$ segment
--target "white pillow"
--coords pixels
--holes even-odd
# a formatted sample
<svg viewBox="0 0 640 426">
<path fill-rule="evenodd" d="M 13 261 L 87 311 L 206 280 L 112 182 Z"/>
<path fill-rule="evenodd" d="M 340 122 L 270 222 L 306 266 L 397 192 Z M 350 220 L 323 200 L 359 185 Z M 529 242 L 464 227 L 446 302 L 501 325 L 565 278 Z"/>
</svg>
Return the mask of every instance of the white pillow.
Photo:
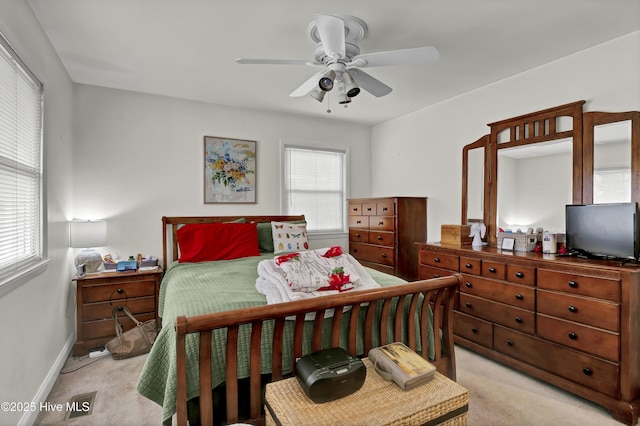
<svg viewBox="0 0 640 426">
<path fill-rule="evenodd" d="M 309 246 L 307 236 L 307 223 L 271 222 L 274 248 L 274 252 L 275 254 L 308 250 Z"/>
</svg>

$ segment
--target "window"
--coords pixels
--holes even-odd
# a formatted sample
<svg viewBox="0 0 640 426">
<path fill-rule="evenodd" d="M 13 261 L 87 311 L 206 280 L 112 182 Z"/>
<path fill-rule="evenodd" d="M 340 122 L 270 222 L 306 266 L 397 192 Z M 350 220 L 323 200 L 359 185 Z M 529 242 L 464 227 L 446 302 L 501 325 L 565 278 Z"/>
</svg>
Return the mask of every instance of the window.
<svg viewBox="0 0 640 426">
<path fill-rule="evenodd" d="M 24 281 L 43 264 L 43 240 L 42 157 L 42 85 L 28 69 L 5 39 L 0 35 L 0 294 L 6 293 Z"/>
<path fill-rule="evenodd" d="M 346 232 L 346 201 L 347 151 L 284 145 L 283 176 L 283 201 L 285 214 L 304 214 L 308 224 L 309 233 L 321 233 Z"/>
</svg>

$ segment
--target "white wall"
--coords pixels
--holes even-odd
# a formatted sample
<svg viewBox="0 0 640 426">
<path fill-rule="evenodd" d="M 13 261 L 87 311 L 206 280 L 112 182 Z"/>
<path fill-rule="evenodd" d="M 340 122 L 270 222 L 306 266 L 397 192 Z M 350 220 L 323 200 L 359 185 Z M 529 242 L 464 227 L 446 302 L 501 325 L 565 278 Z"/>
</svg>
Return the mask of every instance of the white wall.
<svg viewBox="0 0 640 426">
<path fill-rule="evenodd" d="M 46 187 L 48 226 L 48 255 L 51 260 L 45 272 L 0 298 L 0 334 L 2 341 L 0 352 L 0 401 L 13 402 L 41 401 L 46 398 L 73 343 L 74 311 L 67 308 L 71 279 L 72 252 L 68 247 L 68 216 L 72 201 L 72 166 L 71 162 L 72 140 L 72 83 L 26 1 L 8 0 L 0 2 L 0 30 L 31 69 L 44 84 L 44 143 L 45 151 L 44 166 L 47 179 Z M 37 415 L 38 411 L 12 412 L 0 411 L 0 425 L 32 422 Z"/>
<path fill-rule="evenodd" d="M 324 146 L 351 148 L 351 196 L 368 196 L 370 192 L 370 127 L 341 122 L 227 107 L 165 97 L 77 84 L 74 134 L 77 142 L 73 153 L 74 169 L 74 217 L 82 219 L 108 219 L 108 247 L 99 249 L 100 253 L 115 252 L 124 257 L 138 253 L 161 256 L 161 216 L 280 214 L 280 140 L 320 144 Z M 204 135 L 257 140 L 257 204 L 203 204 Z M 336 243 L 346 244 L 346 237 Z"/>
<path fill-rule="evenodd" d="M 463 95 L 440 104 L 373 127 L 372 132 L 372 195 L 419 195 L 428 197 L 428 241 L 439 241 L 441 224 L 460 223 L 461 217 L 460 209 L 462 148 L 490 131 L 485 124 L 579 100 L 586 100 L 585 111 L 617 111 L 640 110 L 640 31 L 630 34 Z M 389 169 L 403 172 L 388 173 Z"/>
</svg>

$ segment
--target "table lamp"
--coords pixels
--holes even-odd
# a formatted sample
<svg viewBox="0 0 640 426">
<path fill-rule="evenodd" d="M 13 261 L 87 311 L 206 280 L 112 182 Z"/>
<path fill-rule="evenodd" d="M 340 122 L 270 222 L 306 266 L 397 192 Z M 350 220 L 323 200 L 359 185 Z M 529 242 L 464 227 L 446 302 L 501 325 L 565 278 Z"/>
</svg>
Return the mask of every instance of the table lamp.
<svg viewBox="0 0 640 426">
<path fill-rule="evenodd" d="M 103 262 L 102 257 L 94 248 L 99 247 L 106 246 L 107 222 L 103 220 L 93 221 L 81 221 L 75 220 L 70 222 L 70 246 L 74 248 L 82 248 L 75 258 L 75 263 L 76 267 L 84 263 L 86 273 L 93 273 L 97 272 Z"/>
</svg>

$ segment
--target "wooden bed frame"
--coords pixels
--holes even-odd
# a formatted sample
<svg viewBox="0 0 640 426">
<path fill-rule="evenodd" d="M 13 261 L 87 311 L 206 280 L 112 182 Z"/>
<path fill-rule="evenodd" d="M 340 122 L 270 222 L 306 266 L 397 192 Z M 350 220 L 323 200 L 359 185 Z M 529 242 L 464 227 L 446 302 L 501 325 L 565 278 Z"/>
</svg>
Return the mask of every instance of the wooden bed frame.
<svg viewBox="0 0 640 426">
<path fill-rule="evenodd" d="M 294 361 L 303 355 L 303 328 L 312 324 L 311 343 L 312 352 L 323 349 L 322 340 L 325 310 L 335 310 L 329 331 L 331 347 L 340 346 L 341 329 L 348 326 L 347 349 L 352 355 L 357 355 L 356 347 L 358 336 L 362 336 L 363 354 L 367 354 L 376 340 L 384 344 L 402 340 L 403 329 L 407 338 L 404 343 L 427 359 L 429 351 L 428 330 L 435 330 L 434 349 L 435 359 L 431 361 L 440 373 L 456 380 L 452 309 L 456 290 L 462 281 L 460 275 L 451 276 L 368 290 L 357 291 L 292 302 L 248 308 L 189 317 L 180 316 L 176 319 L 177 391 L 177 425 L 186 425 L 188 421 L 187 398 L 187 334 L 199 333 L 199 402 L 200 424 L 209 425 L 220 421 L 221 415 L 214 411 L 211 375 L 212 355 L 211 351 L 213 330 L 226 329 L 226 424 L 240 422 L 258 425 L 264 424 L 262 375 L 260 370 L 262 327 L 264 321 L 274 321 L 274 332 L 272 338 L 272 371 L 270 381 L 285 379 L 283 369 L 283 353 L 288 350 Z M 265 222 L 269 221 L 300 220 L 302 216 L 226 216 L 222 217 L 163 217 L 163 255 L 167 265 L 167 227 L 172 228 L 173 242 L 173 259 L 177 259 L 177 246 L 175 234 L 180 224 L 228 222 L 243 217 L 248 221 Z M 238 394 L 239 382 L 236 362 L 239 330 L 250 325 L 249 417 L 240 419 Z M 293 321 L 293 343 L 288 348 L 283 344 L 284 326 L 287 321 Z M 376 305 L 381 306 L 380 316 L 376 319 L 375 309 L 366 309 L 365 321 L 358 321 L 362 307 Z M 315 321 L 305 321 L 306 313 L 315 313 Z M 417 312 L 421 298 L 430 302 L 421 304 L 421 312 Z M 392 331 L 388 331 L 387 324 L 393 324 Z M 433 314 L 431 318 L 428 314 L 429 306 Z M 350 308 L 351 315 L 343 315 Z"/>
</svg>

